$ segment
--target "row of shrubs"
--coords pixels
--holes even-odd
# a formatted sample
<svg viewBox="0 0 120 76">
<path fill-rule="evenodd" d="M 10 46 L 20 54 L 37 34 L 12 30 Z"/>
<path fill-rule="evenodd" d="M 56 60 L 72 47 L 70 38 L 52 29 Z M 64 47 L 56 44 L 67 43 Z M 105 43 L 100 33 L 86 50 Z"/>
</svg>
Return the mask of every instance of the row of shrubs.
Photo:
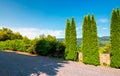
<svg viewBox="0 0 120 76">
<path fill-rule="evenodd" d="M 17 51 L 26 52 L 30 53 L 35 54 L 46 56 L 61 57 L 65 56 L 64 55 L 65 46 L 63 42 L 56 41 L 58 40 L 54 37 L 49 35 L 47 37 L 43 35 L 41 36 L 40 37 L 33 40 L 25 39 L 8 40 L 4 41 L 0 41 L 0 50 L 12 50 Z"/>
<path fill-rule="evenodd" d="M 26 52 L 26 51 L 28 47 L 27 47 L 29 43 L 28 44 L 23 40 L 19 40 L 15 39 L 17 40 L 10 40 L 4 41 L 0 41 L 0 50 L 10 50 L 19 51 Z"/>
</svg>

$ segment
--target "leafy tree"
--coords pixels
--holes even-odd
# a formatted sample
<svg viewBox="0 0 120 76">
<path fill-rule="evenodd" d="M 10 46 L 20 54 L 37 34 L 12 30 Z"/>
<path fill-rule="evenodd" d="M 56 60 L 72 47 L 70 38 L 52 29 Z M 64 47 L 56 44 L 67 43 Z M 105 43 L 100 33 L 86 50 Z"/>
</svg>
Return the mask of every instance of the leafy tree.
<svg viewBox="0 0 120 76">
<path fill-rule="evenodd" d="M 2 27 L 4 28 L 0 29 L 0 41 L 4 41 L 10 39 L 11 41 L 11 37 L 13 34 L 12 30 L 11 30 L 7 28 Z"/>
<path fill-rule="evenodd" d="M 14 39 L 12 40 L 17 39 L 23 39 L 22 35 L 18 32 L 12 34 L 14 35 L 10 37 L 13 37 L 10 39 Z"/>
<path fill-rule="evenodd" d="M 117 9 L 112 11 L 111 20 L 111 24 L 110 29 L 111 27 L 110 32 L 110 36 L 111 50 L 111 64 L 109 64 L 113 67 L 120 68 L 120 57 L 119 59 L 120 55 L 120 11 L 117 7 Z"/>
<path fill-rule="evenodd" d="M 21 36 L 19 32 L 14 33 L 11 29 L 6 28 L 2 27 L 4 28 L 0 29 L 0 41 L 10 40 L 21 39 L 23 38 L 22 35 Z"/>
<path fill-rule="evenodd" d="M 99 48 L 98 50 L 99 46 L 98 48 L 98 42 L 97 31 L 96 22 L 93 14 L 91 19 L 90 16 L 91 15 L 88 15 L 84 17 L 84 19 L 82 27 L 82 46 L 81 50 L 82 48 L 83 58 L 83 62 L 87 64 L 99 65 L 100 61 L 99 63 Z"/>
</svg>

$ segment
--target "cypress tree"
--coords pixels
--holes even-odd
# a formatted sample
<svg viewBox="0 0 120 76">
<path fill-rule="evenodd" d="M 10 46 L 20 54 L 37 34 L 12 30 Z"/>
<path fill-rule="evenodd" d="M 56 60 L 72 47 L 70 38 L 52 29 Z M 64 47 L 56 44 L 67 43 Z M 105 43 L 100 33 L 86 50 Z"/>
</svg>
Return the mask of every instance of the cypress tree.
<svg viewBox="0 0 120 76">
<path fill-rule="evenodd" d="M 71 27 L 70 25 L 70 29 L 69 33 L 70 31 L 69 43 L 67 44 L 69 44 L 68 48 L 69 46 L 69 51 L 68 51 L 66 59 L 69 60 L 74 60 L 74 62 L 77 58 L 77 45 L 76 32 L 76 27 L 74 18 L 72 18 Z M 67 50 L 67 45 L 66 48 Z"/>
<path fill-rule="evenodd" d="M 82 27 L 82 46 L 83 58 L 83 62 L 87 64 L 99 65 L 100 61 L 99 63 L 99 57 L 98 46 L 98 42 L 97 31 L 96 22 L 93 14 L 91 19 L 89 14 L 88 16 L 85 16 L 84 19 Z"/>
<path fill-rule="evenodd" d="M 65 45 L 66 45 L 64 57 L 66 59 L 68 59 L 68 55 L 70 42 L 70 21 L 71 20 L 67 19 L 65 32 Z"/>
<path fill-rule="evenodd" d="M 94 15 L 92 15 L 91 26 L 91 39 L 90 37 L 91 41 L 91 55 L 92 57 L 91 58 L 93 62 L 90 64 L 99 65 L 100 64 L 99 51 L 98 52 L 99 48 L 98 41 L 97 30 L 97 26 L 96 21 L 94 17 Z"/>
<path fill-rule="evenodd" d="M 74 62 L 77 58 L 77 39 L 76 30 L 76 26 L 75 21 L 73 16 L 72 18 L 71 26 L 70 31 L 71 29 L 70 34 L 70 47 L 69 58 L 70 60 L 74 60 Z"/>
<path fill-rule="evenodd" d="M 120 57 L 119 59 L 120 55 L 120 11 L 117 7 L 117 9 L 112 11 L 111 22 L 110 31 L 110 35 L 111 49 L 111 64 L 109 64 L 113 67 L 120 68 Z"/>
<path fill-rule="evenodd" d="M 86 22 L 88 22 L 87 18 L 89 17 L 85 16 L 84 19 L 82 27 L 82 48 L 83 58 L 83 62 L 86 63 L 87 63 L 89 57 L 88 53 L 89 55 L 89 50 L 88 47 L 89 49 L 88 37 L 89 39 L 88 34 L 88 23 Z"/>
</svg>

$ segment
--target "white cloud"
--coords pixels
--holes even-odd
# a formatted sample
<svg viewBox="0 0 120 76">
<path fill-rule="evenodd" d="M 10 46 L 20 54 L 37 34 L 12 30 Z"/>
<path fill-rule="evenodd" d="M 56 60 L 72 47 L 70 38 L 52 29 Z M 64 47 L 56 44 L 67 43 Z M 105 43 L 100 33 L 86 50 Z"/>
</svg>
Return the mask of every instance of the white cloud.
<svg viewBox="0 0 120 76">
<path fill-rule="evenodd" d="M 97 20 L 99 21 L 97 22 L 103 23 L 107 23 L 109 20 L 106 18 L 101 18 Z"/>
<path fill-rule="evenodd" d="M 79 26 L 77 27 L 76 28 L 77 31 L 82 30 L 82 26 Z"/>
<path fill-rule="evenodd" d="M 77 34 L 77 38 L 81 38 L 82 36 L 81 32 L 82 34 L 82 26 L 77 26 L 79 27 L 76 27 Z"/>
<path fill-rule="evenodd" d="M 101 29 L 106 30 L 109 29 L 105 27 Z"/>
<path fill-rule="evenodd" d="M 55 30 L 45 29 L 31 28 L 22 28 L 24 27 L 20 28 L 14 27 L 16 28 L 10 27 L 6 27 L 9 28 L 12 30 L 14 31 L 12 32 L 19 32 L 21 35 L 26 36 L 31 39 L 34 39 L 36 37 L 40 37 L 38 36 L 43 34 L 47 36 L 47 35 L 51 35 L 56 37 L 57 38 L 64 38 L 64 30 Z M 1 28 L 2 28 L 2 27 L 1 26 Z"/>
<path fill-rule="evenodd" d="M 8 28 L 12 30 L 14 32 L 19 32 L 21 35 L 26 36 L 31 39 L 33 39 L 37 37 L 38 37 L 43 34 L 47 36 L 47 35 L 51 35 L 56 37 L 57 38 L 64 38 L 65 32 L 65 30 L 54 30 L 46 29 L 32 28 L 16 27 L 6 27 Z M 81 38 L 82 36 L 81 31 L 82 33 L 82 28 L 83 27 L 79 26 L 76 28 L 77 34 L 77 38 Z M 3 27 L 1 26 L 0 26 L 1 29 Z M 3 26 L 5 27 L 7 26 Z"/>
</svg>

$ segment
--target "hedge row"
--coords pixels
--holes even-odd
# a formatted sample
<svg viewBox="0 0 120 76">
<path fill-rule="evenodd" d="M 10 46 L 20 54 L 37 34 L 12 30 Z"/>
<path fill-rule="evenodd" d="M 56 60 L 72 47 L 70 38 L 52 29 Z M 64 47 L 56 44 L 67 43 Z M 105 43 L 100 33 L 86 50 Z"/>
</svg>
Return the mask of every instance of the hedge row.
<svg viewBox="0 0 120 76">
<path fill-rule="evenodd" d="M 59 57 L 63 57 L 64 55 L 65 46 L 63 42 L 60 42 L 56 40 L 56 38 L 49 35 L 47 37 L 43 36 L 45 37 L 41 37 L 33 40 L 23 40 L 25 39 L 19 40 L 14 40 L 0 41 L 0 50 L 10 50 L 17 51 L 26 52 L 30 53 L 35 54 L 46 56 L 52 56 Z"/>
</svg>

